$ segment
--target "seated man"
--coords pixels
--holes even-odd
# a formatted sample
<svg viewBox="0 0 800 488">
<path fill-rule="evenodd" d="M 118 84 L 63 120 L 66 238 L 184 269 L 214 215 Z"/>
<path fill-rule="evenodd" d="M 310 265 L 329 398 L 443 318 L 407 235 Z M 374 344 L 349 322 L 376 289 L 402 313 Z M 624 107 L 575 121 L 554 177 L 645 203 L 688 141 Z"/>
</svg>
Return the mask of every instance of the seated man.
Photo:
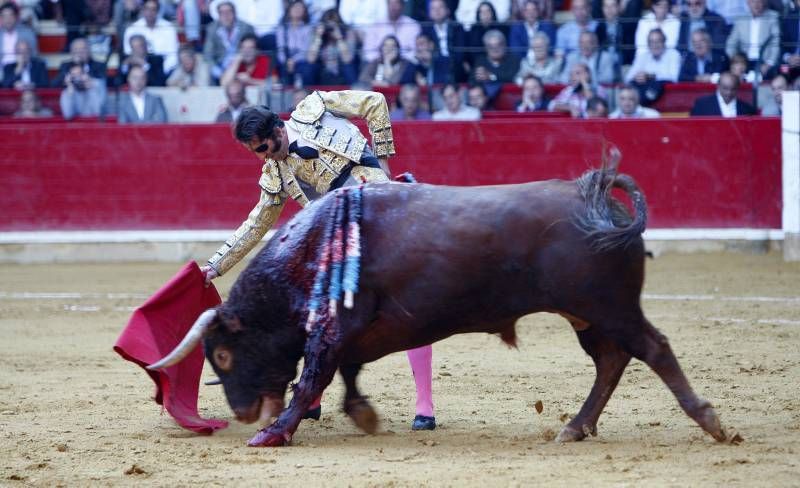
<svg viewBox="0 0 800 488">
<path fill-rule="evenodd" d="M 720 73 L 728 70 L 728 60 L 724 53 L 712 50 L 711 43 L 711 39 L 708 33 L 705 29 L 697 29 L 691 34 L 692 42 L 692 48 L 691 52 L 687 53 L 683 62 L 679 76 L 679 81 L 692 82 L 709 82 Z"/>
<path fill-rule="evenodd" d="M 729 72 L 725 72 L 720 75 L 718 89 L 715 94 L 698 98 L 695 102 L 690 114 L 692 116 L 714 116 L 731 117 L 755 115 L 755 109 L 749 104 L 737 99 L 737 95 L 739 86 L 739 79 Z"/>
<path fill-rule="evenodd" d="M 631 86 L 623 86 L 617 93 L 617 109 L 610 114 L 609 118 L 613 119 L 628 118 L 660 118 L 659 112 L 653 109 L 641 106 L 639 102 L 639 93 L 637 89 Z"/>
<path fill-rule="evenodd" d="M 205 87 L 210 85 L 210 75 L 208 67 L 202 57 L 197 54 L 192 45 L 188 44 L 181 47 L 179 54 L 179 64 L 166 81 L 167 86 L 178 87 L 185 90 L 191 87 Z"/>
<path fill-rule="evenodd" d="M 124 31 L 124 54 L 131 54 L 130 41 L 131 37 L 138 34 L 143 36 L 147 40 L 148 51 L 164 58 L 163 68 L 165 73 L 169 74 L 177 65 L 177 56 L 179 45 L 177 31 L 171 23 L 159 15 L 159 9 L 160 5 L 158 0 L 145 0 L 142 5 L 140 13 L 141 17 Z"/>
<path fill-rule="evenodd" d="M 782 100 L 783 92 L 789 88 L 787 76 L 778 73 L 770 82 L 770 96 L 760 113 L 764 116 L 780 116 L 782 113 Z"/>
<path fill-rule="evenodd" d="M 203 53 L 205 60 L 210 67 L 210 72 L 216 82 L 220 79 L 225 70 L 236 55 L 239 44 L 242 37 L 249 34 L 254 34 L 253 27 L 237 18 L 236 9 L 233 0 L 222 0 L 210 6 L 216 9 L 218 16 L 216 20 L 207 25 Z"/>
<path fill-rule="evenodd" d="M 105 84 L 106 74 L 106 64 L 93 60 L 90 55 L 89 45 L 86 39 L 80 37 L 75 39 L 70 43 L 69 50 L 69 60 L 61 63 L 59 70 L 52 83 L 52 87 L 65 87 L 67 78 L 74 65 L 80 66 L 82 71 L 92 78 L 97 79 L 101 79 Z"/>
<path fill-rule="evenodd" d="M 147 82 L 148 86 L 165 86 L 166 82 L 166 78 L 163 65 L 165 60 L 163 56 L 150 53 L 147 44 L 147 42 L 143 35 L 137 34 L 129 37 L 129 43 L 130 53 L 120 64 L 115 82 L 116 86 L 121 86 L 126 83 L 129 71 L 132 66 L 137 65 L 143 68 L 147 75 Z"/>
<path fill-rule="evenodd" d="M 567 84 L 572 66 L 576 63 L 583 63 L 588 66 L 592 75 L 592 79 L 601 84 L 610 84 L 615 82 L 615 61 L 612 55 L 606 51 L 600 51 L 598 48 L 598 39 L 596 33 L 587 31 L 580 34 L 579 41 L 579 48 L 569 53 L 566 57 L 562 74 L 561 83 Z"/>
<path fill-rule="evenodd" d="M 522 6 L 522 21 L 513 24 L 510 29 L 509 36 L 509 49 L 519 57 L 524 57 L 531 43 L 530 42 L 537 33 L 542 33 L 548 36 L 551 45 L 555 42 L 556 29 L 553 23 L 546 20 L 542 20 L 540 13 L 540 6 L 538 2 L 534 0 L 525 0 Z"/>
<path fill-rule="evenodd" d="M 384 97 L 380 93 L 356 91 L 326 92 L 315 91 L 303 100 L 291 114 L 291 119 L 284 121 L 264 106 L 249 107 L 237 118 L 234 133 L 237 140 L 264 163 L 260 180 L 261 195 L 258 203 L 243 223 L 202 268 L 207 283 L 225 273 L 250 252 L 277 220 L 289 197 L 303 206 L 334 189 L 372 182 L 388 182 L 388 158 L 395 153 L 388 108 Z M 431 391 L 431 346 L 424 346 L 408 352 L 417 389 L 416 416 L 412 424 L 412 430 L 434 430 L 435 424 Z M 372 147 L 368 146 L 366 139 L 348 117 L 364 118 L 372 137 Z M 319 404 L 311 406 L 307 416 L 319 419 Z M 348 399 L 347 407 L 357 408 L 363 398 Z"/>
<path fill-rule="evenodd" d="M 741 52 L 747 57 L 750 70 L 760 72 L 762 76 L 766 76 L 771 69 L 777 67 L 780 59 L 780 44 L 781 40 L 780 21 L 778 13 L 766 8 L 766 0 L 746 0 L 750 11 L 750 16 L 738 18 L 733 22 L 733 28 L 726 41 L 726 52 L 729 57 Z"/>
<path fill-rule="evenodd" d="M 81 65 L 76 63 L 70 67 L 64 79 L 65 88 L 61 93 L 59 102 L 63 116 L 67 121 L 77 116 L 84 117 L 101 116 L 104 112 L 107 92 L 105 79 L 93 78 Z"/>
<path fill-rule="evenodd" d="M 691 48 L 693 33 L 700 29 L 704 30 L 709 36 L 710 45 L 715 53 L 724 54 L 724 49 L 728 33 L 728 29 L 725 19 L 717 13 L 707 9 L 706 0 L 686 0 L 686 11 L 680 14 L 680 33 L 677 47 L 681 53 L 687 53 Z"/>
<path fill-rule="evenodd" d="M 241 81 L 234 79 L 224 87 L 227 103 L 217 116 L 215 121 L 218 123 L 230 123 L 236 120 L 243 110 L 251 105 L 246 98 L 245 87 Z"/>
<path fill-rule="evenodd" d="M 597 22 L 591 18 L 590 4 L 589 0 L 572 0 L 571 5 L 571 12 L 573 15 L 573 19 L 563 24 L 558 30 L 556 35 L 555 50 L 556 57 L 564 57 L 572 51 L 578 48 L 580 34 L 585 31 L 595 31 L 597 27 Z"/>
<path fill-rule="evenodd" d="M 666 48 L 664 33 L 659 29 L 652 29 L 647 38 L 648 47 L 646 51 L 637 52 L 634 61 L 625 78 L 625 82 L 634 86 L 640 93 L 640 98 L 645 105 L 651 104 L 660 97 L 663 90 L 663 83 L 677 81 L 681 65 L 681 56 L 674 48 Z"/>
<path fill-rule="evenodd" d="M 28 42 L 24 39 L 19 39 L 16 44 L 16 61 L 3 66 L 2 79 L 2 86 L 6 88 L 14 88 L 18 90 L 25 90 L 33 88 L 45 88 L 50 84 L 45 61 L 38 57 L 32 55 L 32 49 Z"/>
<path fill-rule="evenodd" d="M 160 96 L 150 94 L 146 91 L 147 83 L 147 75 L 143 67 L 138 65 L 132 65 L 129 70 L 127 80 L 129 91 L 121 93 L 118 106 L 118 124 L 134 124 L 167 123 L 167 115 L 163 102 Z"/>
<path fill-rule="evenodd" d="M 513 82 L 515 75 L 519 69 L 519 59 L 515 54 L 508 52 L 505 37 L 499 30 L 489 30 L 484 34 L 483 39 L 484 46 L 487 54 L 477 59 L 471 75 L 471 81 L 479 83 L 495 82 L 504 83 Z"/>
<path fill-rule="evenodd" d="M 481 119 L 481 114 L 480 110 L 464 104 L 456 84 L 446 84 L 442 89 L 442 97 L 444 101 L 444 108 L 433 113 L 432 120 L 437 121 L 476 121 Z"/>
<path fill-rule="evenodd" d="M 415 83 L 420 86 L 425 86 L 450 82 L 453 82 L 450 60 L 439 55 L 435 48 L 433 40 L 423 33 L 417 36 L 415 47 L 415 56 L 416 62 L 409 64 L 405 70 L 401 78 L 401 84 Z"/>
<path fill-rule="evenodd" d="M 398 108 L 391 111 L 390 118 L 392 121 L 405 120 L 430 120 L 431 116 L 429 112 L 421 108 L 421 99 L 419 87 L 413 84 L 406 84 L 401 87 L 398 97 Z"/>
</svg>

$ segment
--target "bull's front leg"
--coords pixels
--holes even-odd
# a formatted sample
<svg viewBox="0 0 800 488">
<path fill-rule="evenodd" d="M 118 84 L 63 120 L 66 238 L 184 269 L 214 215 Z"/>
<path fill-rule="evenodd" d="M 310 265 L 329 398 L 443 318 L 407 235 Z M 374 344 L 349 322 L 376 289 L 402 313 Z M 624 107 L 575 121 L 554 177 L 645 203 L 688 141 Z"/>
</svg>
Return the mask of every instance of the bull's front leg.
<svg viewBox="0 0 800 488">
<path fill-rule="evenodd" d="M 266 428 L 259 430 L 254 437 L 249 440 L 248 445 L 252 447 L 283 446 L 289 444 L 303 416 L 314 400 L 319 397 L 332 380 L 338 367 L 338 342 L 327 343 L 324 330 L 320 327 L 311 334 L 306 343 L 304 358 L 304 365 L 299 381 L 294 387 L 294 394 L 287 408 L 283 410 L 275 422 Z"/>
</svg>

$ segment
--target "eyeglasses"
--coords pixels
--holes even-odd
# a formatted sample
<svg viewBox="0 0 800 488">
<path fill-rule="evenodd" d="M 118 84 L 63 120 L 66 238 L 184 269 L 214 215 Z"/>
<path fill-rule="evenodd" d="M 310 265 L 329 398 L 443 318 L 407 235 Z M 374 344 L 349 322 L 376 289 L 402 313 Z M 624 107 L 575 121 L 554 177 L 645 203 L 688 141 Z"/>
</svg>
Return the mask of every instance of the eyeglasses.
<svg viewBox="0 0 800 488">
<path fill-rule="evenodd" d="M 256 153 L 268 152 L 269 148 L 268 144 L 264 143 L 253 149 L 251 150 Z"/>
</svg>

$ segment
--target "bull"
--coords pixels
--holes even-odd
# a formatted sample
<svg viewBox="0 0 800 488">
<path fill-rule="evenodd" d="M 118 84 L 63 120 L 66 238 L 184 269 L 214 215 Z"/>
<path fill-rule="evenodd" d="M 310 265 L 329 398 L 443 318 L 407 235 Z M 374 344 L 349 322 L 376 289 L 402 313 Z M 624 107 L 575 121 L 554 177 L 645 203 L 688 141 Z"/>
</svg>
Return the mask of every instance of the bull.
<svg viewBox="0 0 800 488">
<path fill-rule="evenodd" d="M 324 231 L 337 191 L 298 213 L 254 258 L 237 279 L 225 304 L 204 313 L 173 352 L 149 368 L 156 369 L 175 364 L 202 341 L 206 357 L 222 383 L 228 401 L 238 421 L 249 423 L 279 417 L 249 440 L 251 447 L 288 445 L 310 403 L 329 385 L 338 369 L 345 386 L 344 410 L 361 430 L 373 434 L 378 426 L 376 413 L 355 383 L 362 365 L 392 353 L 430 344 L 456 334 L 479 332 L 496 334 L 508 345 L 515 345 L 517 319 L 535 312 L 559 313 L 573 326 L 583 350 L 595 361 L 596 379 L 581 409 L 560 431 L 557 442 L 578 441 L 595 434 L 598 419 L 632 357 L 645 362 L 668 386 L 687 415 L 719 442 L 727 437 L 711 404 L 694 393 L 665 337 L 645 317 L 640 304 L 646 253 L 641 235 L 646 226 L 647 208 L 644 196 L 631 176 L 616 172 L 620 156 L 616 151 L 601 169 L 589 170 L 574 181 L 557 180 L 484 187 L 456 187 L 392 183 L 367 185 L 362 192 L 360 287 L 350 306 L 334 305 L 333 330 L 305 328 L 309 319 L 308 296 L 317 250 L 326 237 Z M 302 356 L 304 364 L 289 405 L 284 410 L 284 397 Z M 632 211 L 610 194 L 619 187 L 631 200 Z"/>
</svg>

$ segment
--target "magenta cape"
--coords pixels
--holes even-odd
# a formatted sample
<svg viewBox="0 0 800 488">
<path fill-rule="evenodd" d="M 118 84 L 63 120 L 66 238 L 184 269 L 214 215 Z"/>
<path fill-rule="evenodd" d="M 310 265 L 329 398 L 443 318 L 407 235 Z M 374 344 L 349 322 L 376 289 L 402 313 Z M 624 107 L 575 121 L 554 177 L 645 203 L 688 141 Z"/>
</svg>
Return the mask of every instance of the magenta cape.
<svg viewBox="0 0 800 488">
<path fill-rule="evenodd" d="M 203 274 L 195 262 L 189 262 L 167 283 L 135 311 L 114 346 L 114 350 L 125 359 L 135 363 L 143 368 L 167 355 L 182 339 L 202 312 L 221 303 L 220 297 L 214 286 L 205 287 Z M 161 404 L 180 426 L 200 434 L 211 434 L 215 430 L 227 427 L 227 421 L 201 418 L 197 409 L 199 386 L 204 360 L 202 347 L 198 347 L 179 363 L 161 371 L 146 371 L 156 385 L 155 402 Z"/>
</svg>

